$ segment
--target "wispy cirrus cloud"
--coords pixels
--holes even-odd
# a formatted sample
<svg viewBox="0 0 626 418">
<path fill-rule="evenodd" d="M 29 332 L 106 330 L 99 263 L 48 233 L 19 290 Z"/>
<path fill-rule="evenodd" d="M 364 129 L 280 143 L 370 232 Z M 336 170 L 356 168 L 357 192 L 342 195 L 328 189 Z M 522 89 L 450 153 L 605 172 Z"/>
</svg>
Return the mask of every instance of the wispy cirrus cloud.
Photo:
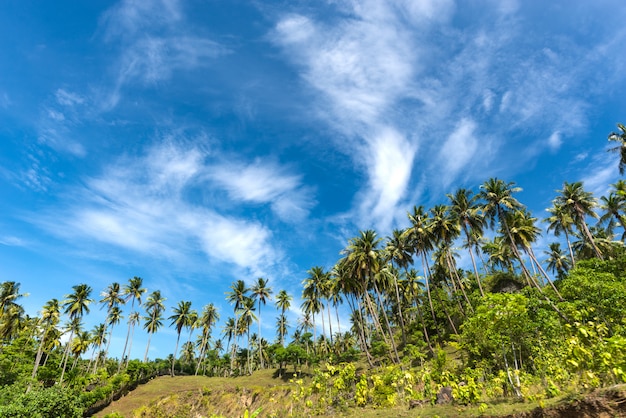
<svg viewBox="0 0 626 418">
<path fill-rule="evenodd" d="M 320 22 L 301 14 L 294 13 L 283 16 L 276 25 L 272 40 L 288 52 L 289 57 L 301 71 L 301 77 L 318 95 L 317 111 L 319 115 L 332 124 L 349 142 L 335 144 L 347 153 L 351 153 L 357 165 L 366 169 L 369 180 L 367 186 L 358 195 L 356 205 L 364 222 L 388 230 L 397 214 L 404 214 L 401 203 L 405 196 L 418 146 L 413 137 L 407 134 L 403 120 L 399 127 L 394 120 L 396 116 L 394 106 L 412 90 L 413 79 L 420 69 L 418 64 L 419 48 L 406 25 L 406 20 L 423 24 L 446 19 L 452 7 L 450 2 L 426 2 L 416 5 L 412 2 L 396 2 L 392 4 L 376 2 L 354 2 L 345 7 L 349 16 L 332 25 Z"/>
<path fill-rule="evenodd" d="M 81 186 L 71 190 L 65 196 L 59 209 L 47 214 L 33 216 L 34 222 L 56 235 L 72 241 L 98 242 L 110 247 L 181 263 L 191 254 L 203 252 L 211 264 L 226 263 L 250 276 L 267 274 L 272 266 L 282 260 L 282 251 L 272 243 L 274 231 L 247 213 L 246 217 L 220 212 L 219 206 L 197 196 L 197 190 L 204 190 L 211 196 L 225 189 L 230 207 L 246 204 L 253 210 L 255 206 L 269 207 L 281 221 L 294 222 L 304 219 L 313 203 L 312 188 L 302 186 L 302 177 L 273 162 L 263 163 L 260 159 L 251 164 L 216 162 L 214 156 L 216 152 L 191 141 L 182 140 L 175 135 L 167 135 L 139 156 L 125 155 L 104 166 L 101 174 L 84 179 Z"/>
<path fill-rule="evenodd" d="M 113 87 L 102 104 L 107 111 L 114 108 L 121 98 L 124 87 L 132 83 L 147 85 L 170 79 L 174 73 L 188 71 L 207 66 L 219 55 L 227 53 L 227 49 L 214 41 L 193 33 L 187 24 L 182 6 L 178 0 L 149 0 L 143 1 L 123 0 L 104 14 L 101 24 L 106 42 L 120 45 L 119 57 L 115 62 L 113 69 L 114 77 Z"/>
<path fill-rule="evenodd" d="M 272 163 L 265 163 L 258 160 L 251 164 L 246 164 L 235 162 L 224 163 L 213 166 L 209 171 L 209 175 L 218 187 L 225 189 L 232 200 L 255 203 L 270 204 L 274 212 L 283 220 L 298 222 L 306 217 L 310 209 L 315 203 L 312 196 L 314 191 L 309 187 L 303 186 L 302 176 L 289 173 L 285 168 Z"/>
</svg>

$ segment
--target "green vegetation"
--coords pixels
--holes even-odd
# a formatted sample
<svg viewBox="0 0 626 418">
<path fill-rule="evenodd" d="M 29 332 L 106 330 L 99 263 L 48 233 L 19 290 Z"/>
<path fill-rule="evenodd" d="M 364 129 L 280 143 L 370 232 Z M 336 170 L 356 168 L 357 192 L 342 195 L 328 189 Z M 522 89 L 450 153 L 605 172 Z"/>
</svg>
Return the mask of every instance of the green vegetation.
<svg viewBox="0 0 626 418">
<path fill-rule="evenodd" d="M 72 417 L 92 414 L 144 383 L 132 398 L 136 402 L 108 412 L 109 416 L 291 416 L 338 414 L 368 416 L 366 411 L 384 410 L 400 416 L 410 407 L 420 408 L 422 416 L 468 415 L 510 413 L 500 405 L 518 404 L 540 408 L 583 392 L 626 382 L 626 252 L 622 241 L 626 236 L 626 182 L 614 183 L 609 195 L 598 200 L 579 183 L 563 183 L 544 222 L 557 240 L 548 246 L 542 263 L 533 250 L 542 233 L 537 220 L 516 197 L 521 188 L 493 177 L 476 191 L 461 189 L 447 196 L 450 202 L 428 209 L 416 205 L 408 215 L 410 226 L 383 239 L 373 230 L 362 231 L 348 242 L 339 259 L 332 267 L 313 266 L 302 281 L 302 314 L 297 323 L 289 323 L 287 314 L 294 298 L 283 289 L 275 293 L 267 279 L 236 280 L 225 294 L 234 311 L 224 322 L 221 340 L 212 334 L 220 315 L 210 302 L 199 313 L 189 301 L 181 301 L 170 308 L 169 325 L 176 330 L 175 353 L 167 358 L 148 361 L 149 338 L 143 360 L 129 359 L 135 327 L 141 325 L 150 336 L 160 331 L 166 320 L 165 298 L 157 289 L 148 294 L 140 277 L 132 277 L 125 286 L 112 282 L 96 302 L 90 285 L 78 284 L 62 300 L 50 299 L 36 317 L 27 316 L 19 302 L 23 296 L 19 283 L 7 281 L 0 284 L 0 416 Z M 124 317 L 123 306 L 128 304 L 123 358 L 108 358 L 109 342 Z M 83 329 L 84 319 L 95 302 L 107 310 L 107 320 L 88 331 Z M 276 338 L 272 343 L 260 335 L 261 323 L 272 315 L 271 300 L 275 294 Z M 461 252 L 467 254 L 472 268 L 465 271 L 457 266 Z M 340 309 L 350 313 L 350 327 L 340 323 Z M 623 135 L 612 133 L 610 140 L 623 140 Z"/>
</svg>

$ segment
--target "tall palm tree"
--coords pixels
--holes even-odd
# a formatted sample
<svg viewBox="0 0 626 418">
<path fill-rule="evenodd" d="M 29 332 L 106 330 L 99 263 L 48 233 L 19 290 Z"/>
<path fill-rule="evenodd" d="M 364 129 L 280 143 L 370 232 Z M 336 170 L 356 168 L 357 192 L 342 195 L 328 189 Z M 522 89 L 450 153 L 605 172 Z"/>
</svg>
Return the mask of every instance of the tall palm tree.
<svg viewBox="0 0 626 418">
<path fill-rule="evenodd" d="M 126 352 L 131 334 L 131 331 L 134 330 L 134 326 L 138 321 L 138 315 L 134 311 L 134 304 L 136 300 L 141 305 L 141 297 L 146 292 L 146 288 L 142 288 L 143 280 L 142 278 L 136 276 L 128 280 L 129 284 L 124 286 L 122 294 L 126 297 L 126 300 L 131 299 L 131 311 L 129 315 L 127 335 L 122 354 L 120 363 L 118 365 L 118 374 L 121 369 L 123 363 L 126 365 L 130 357 L 130 351 Z"/>
<path fill-rule="evenodd" d="M 13 306 L 17 306 L 16 300 L 28 295 L 26 294 L 20 294 L 20 283 L 13 281 L 4 281 L 0 286 L 0 318 Z"/>
<path fill-rule="evenodd" d="M 231 373 L 234 365 L 235 356 L 237 349 L 237 338 L 239 334 L 238 332 L 240 327 L 239 324 L 239 318 L 238 313 L 241 309 L 243 305 L 244 300 L 247 296 L 249 290 L 246 286 L 244 280 L 238 280 L 232 284 L 231 283 L 230 291 L 226 293 L 226 298 L 229 303 L 234 305 L 235 321 L 235 326 L 234 343 L 232 347 L 231 354 Z"/>
<path fill-rule="evenodd" d="M 66 368 L 72 341 L 75 331 L 80 327 L 80 323 L 84 314 L 89 312 L 89 305 L 93 300 L 89 298 L 92 291 L 92 288 L 86 284 L 80 284 L 72 287 L 74 292 L 66 296 L 66 299 L 63 304 L 64 308 L 64 313 L 68 315 L 73 325 L 70 330 L 70 336 L 64 355 L 62 373 L 58 382 L 62 384 Z"/>
<path fill-rule="evenodd" d="M 265 305 L 267 301 L 271 299 L 272 289 L 268 285 L 268 280 L 261 277 L 259 277 L 256 282 L 251 288 L 251 292 L 253 296 L 258 302 L 258 313 L 257 317 L 259 338 L 261 338 L 261 304 Z M 261 350 L 259 350 L 260 364 L 261 369 L 264 369 L 264 362 Z"/>
<path fill-rule="evenodd" d="M 385 258 L 396 265 L 399 268 L 403 268 L 405 272 L 408 268 L 408 265 L 413 263 L 413 259 L 411 253 L 411 249 L 406 235 L 404 235 L 402 230 L 394 229 L 391 236 L 386 238 L 385 251 Z M 393 281 L 401 329 L 403 345 L 407 344 L 404 317 L 402 310 L 402 306 L 398 282 L 397 278 L 394 277 L 394 281 Z"/>
<path fill-rule="evenodd" d="M 517 245 L 520 246 L 530 259 L 533 265 L 537 267 L 543 276 L 548 282 L 561 301 L 563 300 L 560 294 L 541 265 L 536 257 L 532 248 L 532 243 L 536 241 L 541 232 L 539 228 L 535 226 L 536 218 L 532 217 L 528 211 L 524 210 L 520 210 L 507 213 L 507 222 L 510 226 L 511 235 L 513 236 Z M 542 290 L 533 278 L 532 282 L 541 293 Z"/>
<path fill-rule="evenodd" d="M 617 124 L 618 130 L 617 132 L 611 132 L 608 136 L 608 141 L 618 142 L 616 143 L 620 144 L 613 148 L 608 149 L 611 152 L 616 152 L 620 154 L 619 167 L 619 172 L 623 175 L 626 169 L 626 128 L 623 124 L 619 123 Z"/>
<path fill-rule="evenodd" d="M 502 179 L 491 178 L 482 185 L 479 195 L 484 203 L 483 210 L 486 219 L 490 224 L 493 227 L 497 218 L 507 239 L 513 254 L 519 263 L 523 274 L 529 284 L 531 284 L 532 279 L 517 248 L 514 237 L 512 235 L 507 221 L 506 212 L 519 210 L 524 206 L 512 195 L 522 190 L 516 186 L 514 182 L 505 183 Z"/>
<path fill-rule="evenodd" d="M 216 308 L 213 303 L 204 306 L 201 316 L 199 320 L 199 325 L 202 329 L 201 341 L 200 346 L 200 351 L 198 359 L 198 364 L 196 368 L 195 375 L 197 375 L 199 370 L 200 365 L 203 361 L 206 354 L 207 345 L 212 329 L 215 324 L 219 319 L 219 314 Z"/>
<path fill-rule="evenodd" d="M 249 375 L 252 373 L 250 359 L 251 348 L 250 343 L 250 327 L 252 323 L 258 319 L 254 313 L 255 307 L 255 302 L 253 298 L 247 297 L 243 300 L 243 304 L 239 312 L 240 320 L 241 333 L 247 335 L 247 348 L 246 359 L 248 371 Z"/>
<path fill-rule="evenodd" d="M 434 241 L 428 221 L 429 217 L 423 206 L 414 206 L 413 213 L 409 213 L 408 217 L 412 225 L 404 231 L 414 249 L 414 253 L 421 258 L 426 286 L 428 300 L 432 317 L 435 324 L 437 323 L 432 300 L 427 257 L 428 253 L 434 248 Z"/>
<path fill-rule="evenodd" d="M 175 373 L 175 367 L 176 357 L 178 353 L 178 349 L 180 338 L 181 333 L 183 328 L 189 326 L 189 321 L 191 310 L 191 301 L 180 301 L 177 306 L 173 310 L 173 315 L 167 318 L 172 321 L 170 325 L 175 326 L 177 333 L 177 338 L 176 345 L 172 360 L 171 369 L 171 376 L 174 377 Z"/>
<path fill-rule="evenodd" d="M 148 333 L 148 339 L 144 356 L 144 363 L 147 362 L 148 354 L 152 335 L 156 333 L 162 327 L 162 314 L 165 309 L 164 303 L 166 299 L 161 294 L 160 290 L 154 290 L 148 297 L 144 305 L 145 310 L 147 314 L 144 318 L 144 328 Z"/>
<path fill-rule="evenodd" d="M 548 269 L 556 273 L 557 278 L 564 278 L 571 266 L 569 259 L 564 255 L 562 251 L 558 242 L 553 243 L 549 244 L 549 251 L 544 251 L 544 254 L 548 256 L 547 260 L 548 266 L 547 264 Z"/>
<path fill-rule="evenodd" d="M 559 195 L 554 200 L 555 204 L 563 207 L 571 217 L 575 225 L 585 239 L 593 249 L 597 258 L 603 259 L 602 253 L 595 243 L 585 219 L 588 216 L 597 219 L 600 217 L 592 210 L 597 206 L 597 202 L 592 193 L 584 190 L 582 182 L 578 182 L 570 183 L 564 182 L 563 189 L 558 191 Z"/>
<path fill-rule="evenodd" d="M 431 218 L 430 229 L 434 240 L 441 254 L 444 267 L 447 267 L 448 275 L 452 283 L 454 288 L 456 287 L 455 280 L 470 310 L 473 311 L 473 308 L 465 291 L 464 286 L 459 276 L 453 256 L 452 248 L 451 247 L 453 242 L 460 234 L 461 228 L 459 222 L 457 222 L 449 211 L 447 205 L 436 205 L 430 210 Z M 461 306 L 460 300 L 459 305 Z"/>
<path fill-rule="evenodd" d="M 348 264 L 352 273 L 360 282 L 361 295 L 364 299 L 366 305 L 381 335 L 390 348 L 391 360 L 399 363 L 399 358 L 393 334 L 388 318 L 385 307 L 382 302 L 381 294 L 375 277 L 381 268 L 381 256 L 378 246 L 382 240 L 378 238 L 375 231 L 371 230 L 361 231 L 359 236 L 351 239 L 347 248 L 343 251 L 347 256 Z M 383 329 L 377 313 L 378 309 L 374 305 L 369 295 L 370 285 L 374 290 L 387 330 L 387 334 Z"/>
<path fill-rule="evenodd" d="M 573 232 L 573 228 L 574 222 L 567 209 L 553 201 L 553 207 L 546 209 L 551 215 L 543 221 L 549 224 L 548 225 L 547 231 L 554 231 L 554 235 L 558 237 L 563 232 L 565 236 L 569 252 L 572 267 L 575 267 L 575 260 L 570 236 Z"/>
<path fill-rule="evenodd" d="M 56 327 L 59 322 L 61 308 L 58 299 L 53 298 L 44 305 L 41 312 L 41 316 L 43 327 L 43 332 L 36 356 L 32 374 L 31 375 L 31 380 L 35 379 L 47 341 L 51 333 L 51 330 Z M 30 391 L 30 383 L 28 389 Z"/>
<path fill-rule="evenodd" d="M 601 202 L 599 208 L 605 212 L 599 217 L 599 223 L 608 222 L 607 230 L 611 233 L 613 232 L 613 227 L 616 223 L 620 225 L 623 231 L 621 236 L 622 242 L 626 236 L 626 220 L 624 214 L 626 210 L 626 199 L 618 193 L 612 192 L 607 196 L 603 196 L 600 198 Z"/>
<path fill-rule="evenodd" d="M 124 304 L 125 300 L 123 297 L 120 284 L 116 282 L 112 282 L 101 294 L 102 299 L 99 301 L 103 306 L 107 308 L 107 319 L 106 326 L 110 328 L 108 342 L 105 351 L 105 359 L 107 357 L 110 343 L 112 339 L 112 334 L 114 326 L 119 323 L 122 317 L 119 306 Z"/>
<path fill-rule="evenodd" d="M 90 360 L 90 365 L 93 364 L 93 373 L 95 374 L 97 370 L 98 361 L 100 357 L 99 353 L 102 345 L 106 343 L 106 324 L 102 323 L 95 326 L 92 330 L 91 334 L 91 338 L 93 349 L 92 356 Z M 98 354 L 96 357 L 96 352 Z"/>
<path fill-rule="evenodd" d="M 466 247 L 470 255 L 476 281 L 478 285 L 481 296 L 484 297 L 484 293 L 479 276 L 476 262 L 474 254 L 472 250 L 473 244 L 477 237 L 482 236 L 485 224 L 485 220 L 481 212 L 480 207 L 477 203 L 478 196 L 473 194 L 471 190 L 461 188 L 456 191 L 454 195 L 450 194 L 447 195 L 451 202 L 450 213 L 454 221 L 457 222 L 464 233 L 466 238 Z"/>
<path fill-rule="evenodd" d="M 281 290 L 278 294 L 276 300 L 276 304 L 277 308 L 281 310 L 281 316 L 283 319 L 282 323 L 283 321 L 286 325 L 286 320 L 285 313 L 291 306 L 292 296 L 288 294 L 286 290 Z M 284 328 L 285 332 L 283 333 L 280 332 L 278 333 L 281 346 L 284 346 L 284 337 L 286 334 L 286 326 L 284 327 L 280 327 L 279 331 Z"/>
</svg>

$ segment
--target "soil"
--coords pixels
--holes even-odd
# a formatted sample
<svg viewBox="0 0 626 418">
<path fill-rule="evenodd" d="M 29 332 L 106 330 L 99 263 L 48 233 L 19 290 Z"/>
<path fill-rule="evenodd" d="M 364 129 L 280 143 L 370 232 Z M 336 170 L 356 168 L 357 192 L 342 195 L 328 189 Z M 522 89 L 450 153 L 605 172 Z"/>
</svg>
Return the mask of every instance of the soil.
<svg viewBox="0 0 626 418">
<path fill-rule="evenodd" d="M 585 418 L 603 418 L 626 417 L 626 385 L 618 385 L 612 387 L 592 392 L 578 399 L 548 408 L 536 408 L 532 411 L 512 414 L 504 418 L 564 418 L 568 417 Z"/>
</svg>

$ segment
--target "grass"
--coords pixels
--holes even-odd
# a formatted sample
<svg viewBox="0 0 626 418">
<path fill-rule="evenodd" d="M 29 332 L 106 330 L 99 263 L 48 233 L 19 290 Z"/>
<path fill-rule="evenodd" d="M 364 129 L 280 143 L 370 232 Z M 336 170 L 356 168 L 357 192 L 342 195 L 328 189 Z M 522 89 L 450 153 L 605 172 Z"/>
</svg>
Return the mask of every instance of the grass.
<svg viewBox="0 0 626 418">
<path fill-rule="evenodd" d="M 253 375 L 232 378 L 194 376 L 178 376 L 174 377 L 166 376 L 157 377 L 146 384 L 139 387 L 126 396 L 112 403 L 102 411 L 93 416 L 98 417 L 103 417 L 108 414 L 116 412 L 126 417 L 133 417 L 133 411 L 154 401 L 169 396 L 191 392 L 223 391 L 237 393 L 241 387 L 253 391 L 262 391 L 272 388 L 285 389 L 289 388 L 288 378 L 282 379 L 273 377 L 275 370 L 256 371 Z"/>
<path fill-rule="evenodd" d="M 264 409 L 259 417 L 275 414 L 282 417 L 287 416 L 292 403 L 290 392 L 296 385 L 289 382 L 290 374 L 281 379 L 276 377 L 274 370 L 256 371 L 253 375 L 232 378 L 181 376 L 172 378 L 168 376 L 159 377 L 138 388 L 125 397 L 114 402 L 95 416 L 100 417 L 116 412 L 127 418 L 133 418 L 133 411 L 158 403 L 166 412 L 168 406 L 188 405 L 189 414 L 180 415 L 178 411 L 176 416 L 196 416 L 192 413 L 210 405 L 211 413 L 221 414 L 231 418 L 242 416 L 245 410 L 254 410 L 260 406 Z M 531 411 L 538 407 L 547 408 L 562 406 L 585 397 L 583 393 L 573 394 L 572 393 L 541 401 L 531 401 L 517 402 L 510 398 L 486 404 L 469 406 L 455 405 L 425 405 L 410 409 L 405 405 L 391 408 L 349 408 L 340 416 L 364 418 L 385 417 L 458 417 L 463 418 L 489 416 L 496 417 Z M 617 390 L 622 398 L 626 397 L 626 385 L 620 385 Z M 604 392 L 599 390 L 596 396 L 602 397 Z M 330 415 L 337 416 L 339 411 L 333 411 Z M 300 416 L 297 411 L 292 411 L 294 416 Z M 606 390 L 616 390 L 614 387 Z"/>
</svg>

